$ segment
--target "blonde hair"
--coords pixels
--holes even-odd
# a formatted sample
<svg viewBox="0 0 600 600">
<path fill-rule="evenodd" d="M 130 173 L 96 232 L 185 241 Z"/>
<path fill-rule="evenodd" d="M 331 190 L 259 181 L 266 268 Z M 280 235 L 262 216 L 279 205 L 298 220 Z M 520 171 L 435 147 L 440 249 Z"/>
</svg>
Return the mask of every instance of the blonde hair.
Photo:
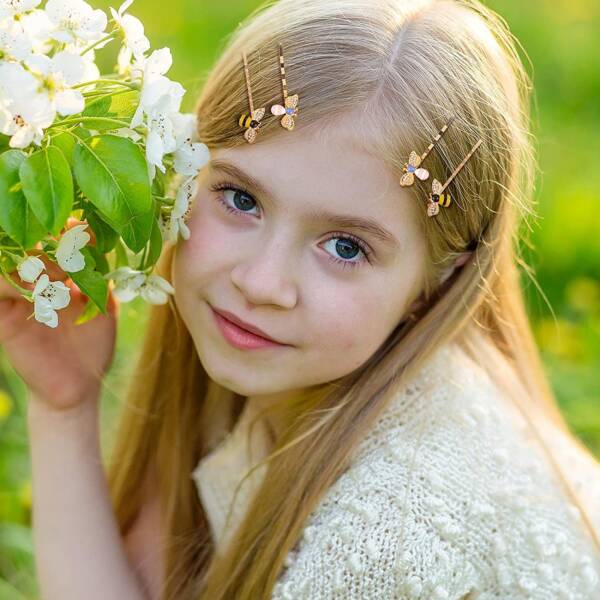
<svg viewBox="0 0 600 600">
<path fill-rule="evenodd" d="M 235 30 L 211 71 L 198 100 L 199 136 L 211 149 L 246 145 L 237 118 L 249 108 L 240 52 L 247 52 L 255 106 L 268 106 L 282 101 L 277 44 L 283 44 L 289 91 L 300 95 L 298 126 L 334 127 L 339 119 L 352 119 L 361 142 L 399 174 L 410 150 L 424 149 L 452 114 L 456 119 L 428 159 L 428 169 L 442 182 L 481 137 L 483 143 L 448 189 L 457 203 L 430 220 L 425 214 L 426 184 L 410 187 L 428 249 L 426 274 L 422 287 L 425 302 L 415 320 L 402 320 L 367 363 L 343 378 L 311 389 L 291 408 L 296 416 L 276 444 L 262 486 L 251 503 L 234 541 L 221 556 L 215 553 L 206 518 L 190 475 L 200 458 L 210 450 L 205 433 L 221 407 L 228 407 L 228 427 L 232 426 L 242 398 L 211 381 L 199 361 L 194 345 L 174 304 L 151 308 L 150 323 L 119 426 L 108 477 L 121 532 L 127 533 L 141 507 L 144 485 L 152 475 L 159 484 L 165 531 L 164 549 L 167 573 L 163 598 L 252 599 L 269 597 L 285 558 L 321 497 L 345 469 L 351 453 L 399 386 L 409 379 L 441 344 L 454 339 L 508 392 L 532 426 L 546 418 L 560 428 L 584 454 L 592 455 L 569 431 L 547 381 L 524 305 L 518 266 L 533 280 L 532 272 L 519 255 L 518 239 L 535 215 L 532 184 L 536 167 L 529 112 L 531 83 L 519 57 L 517 43 L 502 18 L 476 0 L 283 0 L 263 5 Z M 266 117 L 257 141 L 287 134 L 275 119 Z M 458 255 L 473 250 L 473 258 L 439 285 Z M 169 247 L 160 258 L 159 273 L 169 278 L 174 248 Z M 540 435 L 540 440 L 573 501 L 581 506 Z M 498 377 L 500 362 L 516 377 Z M 600 545 L 588 518 L 584 519 L 596 544 Z"/>
</svg>

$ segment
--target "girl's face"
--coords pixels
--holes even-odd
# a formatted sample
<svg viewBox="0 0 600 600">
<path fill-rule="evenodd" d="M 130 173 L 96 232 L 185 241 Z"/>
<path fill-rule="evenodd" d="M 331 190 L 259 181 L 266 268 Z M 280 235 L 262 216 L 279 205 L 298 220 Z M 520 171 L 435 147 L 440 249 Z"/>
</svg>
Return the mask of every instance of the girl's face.
<svg viewBox="0 0 600 600">
<path fill-rule="evenodd" d="M 259 137 L 253 145 L 211 152 L 212 161 L 199 174 L 199 187 L 189 222 L 191 238 L 178 243 L 173 262 L 172 280 L 176 289 L 175 301 L 193 339 L 201 361 L 210 377 L 225 387 L 243 396 L 277 396 L 340 378 L 364 364 L 399 323 L 421 290 L 425 245 L 416 222 L 414 201 L 382 162 L 355 145 L 350 128 L 339 126 L 327 137 L 310 128 L 295 130 L 264 142 Z M 248 349 L 236 347 L 223 335 L 211 307 L 230 312 L 285 345 Z M 362 228 L 350 221 L 363 222 Z"/>
</svg>

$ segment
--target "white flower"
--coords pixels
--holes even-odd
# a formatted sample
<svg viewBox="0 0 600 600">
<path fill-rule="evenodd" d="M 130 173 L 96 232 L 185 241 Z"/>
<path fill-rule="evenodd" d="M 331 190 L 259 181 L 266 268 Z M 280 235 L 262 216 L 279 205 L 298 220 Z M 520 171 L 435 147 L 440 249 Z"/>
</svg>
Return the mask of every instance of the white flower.
<svg viewBox="0 0 600 600">
<path fill-rule="evenodd" d="M 65 47 L 65 51 L 72 55 L 79 56 L 82 60 L 81 66 L 78 67 L 78 71 L 81 75 L 76 83 L 82 83 L 94 81 L 100 78 L 100 71 L 95 62 L 95 49 L 87 50 L 89 44 L 76 43 L 72 44 L 67 44 Z M 88 86 L 78 88 L 82 93 L 94 88 L 95 83 Z M 100 48 L 102 46 L 97 46 L 96 49 Z M 84 54 L 81 53 L 85 50 Z"/>
<path fill-rule="evenodd" d="M 40 274 L 45 268 L 43 261 L 36 256 L 28 256 L 27 258 L 22 260 L 17 266 L 17 270 L 21 279 L 27 282 L 32 283 L 36 281 Z"/>
<path fill-rule="evenodd" d="M 85 59 L 79 55 L 68 51 L 62 51 L 50 58 L 44 55 L 32 55 L 26 62 L 27 66 L 36 73 L 42 82 L 40 91 L 47 94 L 55 111 L 64 116 L 79 113 L 85 108 L 85 101 L 81 91 L 72 89 L 69 86 L 79 83 L 83 80 L 86 69 Z"/>
<path fill-rule="evenodd" d="M 72 227 L 62 235 L 56 250 L 56 258 L 59 265 L 65 272 L 77 272 L 85 269 L 85 260 L 84 256 L 80 251 L 89 241 L 91 237 L 89 233 L 82 231 L 89 225 L 83 224 Z"/>
<path fill-rule="evenodd" d="M 142 57 L 135 61 L 134 68 L 134 76 L 140 77 L 145 80 L 154 78 L 164 74 L 169 70 L 172 65 L 172 56 L 169 47 L 164 47 L 160 49 L 154 50 L 148 58 Z"/>
<path fill-rule="evenodd" d="M 139 19 L 128 14 L 124 14 L 127 9 L 131 6 L 133 0 L 126 0 L 116 12 L 111 6 L 110 10 L 113 18 L 119 27 L 123 38 L 123 45 L 119 51 L 118 60 L 118 71 L 121 75 L 127 73 L 131 65 L 132 58 L 139 60 L 143 60 L 144 53 L 151 47 L 148 39 L 144 34 L 144 27 Z"/>
<path fill-rule="evenodd" d="M 16 21 L 8 20 L 0 21 L 0 55 L 4 60 L 9 59 L 21 60 L 27 57 L 32 52 L 32 45 L 31 41 Z"/>
<path fill-rule="evenodd" d="M 133 130 L 145 122 L 146 150 L 146 155 L 150 180 L 154 179 L 157 166 L 164 174 L 163 156 L 175 150 L 177 146 L 170 115 L 178 113 L 185 90 L 179 83 L 172 81 L 164 76 L 172 64 L 171 52 L 167 47 L 153 52 L 147 59 L 143 57 L 137 60 L 134 64 L 132 75 L 135 79 L 141 72 L 142 82 L 139 104 L 131 120 L 130 126 Z"/>
<path fill-rule="evenodd" d="M 159 114 L 148 120 L 146 138 L 146 156 L 150 180 L 154 179 L 156 166 L 162 173 L 166 172 L 163 162 L 164 155 L 174 151 L 176 146 L 176 141 L 174 136 L 172 123 L 169 117 L 163 114 Z"/>
<path fill-rule="evenodd" d="M 7 107 L 0 104 L 0 132 L 11 137 L 9 143 L 10 148 L 25 148 L 33 143 L 40 145 L 44 134 L 44 129 L 51 125 L 54 119 L 54 114 L 51 110 L 51 106 L 47 99 L 38 94 L 32 93 L 29 103 L 24 96 L 14 101 Z"/>
<path fill-rule="evenodd" d="M 174 165 L 175 171 L 181 175 L 196 175 L 201 168 L 210 160 L 210 155 L 208 147 L 202 143 L 196 143 L 186 142 L 176 150 L 174 154 Z"/>
<path fill-rule="evenodd" d="M 198 141 L 196 132 L 197 124 L 196 114 L 192 113 L 177 113 L 172 115 L 172 119 L 177 141 L 178 148 L 188 140 L 194 142 Z"/>
<path fill-rule="evenodd" d="M 80 56 L 67 51 L 62 51 L 51 57 L 34 53 L 26 59 L 27 71 L 20 63 L 0 61 L 0 132 L 11 137 L 9 144 L 14 148 L 25 148 L 33 142 L 40 145 L 45 129 L 53 123 L 57 112 L 62 115 L 76 114 L 84 109 L 85 103 L 81 92 L 67 87 L 80 81 L 86 74 L 86 61 Z"/>
<path fill-rule="evenodd" d="M 35 9 L 21 16 L 15 24 L 20 27 L 21 31 L 29 39 L 33 52 L 47 54 L 52 48 L 52 42 L 51 33 L 53 26 L 45 11 Z"/>
<path fill-rule="evenodd" d="M 0 19 L 17 17 L 33 9 L 40 4 L 41 0 L 0 0 Z"/>
<path fill-rule="evenodd" d="M 168 300 L 168 294 L 174 294 L 175 291 L 171 284 L 163 278 L 155 274 L 151 274 L 147 278 L 143 285 L 141 286 L 140 291 L 142 298 L 151 304 L 159 305 L 166 304 Z"/>
<path fill-rule="evenodd" d="M 153 52 L 147 59 L 143 58 L 135 62 L 132 77 L 142 76 L 142 86 L 140 96 L 140 102 L 131 121 L 131 127 L 135 128 L 142 123 L 144 115 L 170 114 L 179 110 L 185 90 L 179 83 L 172 81 L 164 76 L 172 64 L 171 54 L 169 48 L 162 48 Z"/>
<path fill-rule="evenodd" d="M 183 182 L 178 189 L 175 202 L 172 210 L 166 223 L 162 223 L 161 229 L 168 241 L 174 244 L 177 243 L 179 233 L 184 240 L 190 239 L 190 231 L 186 223 L 187 218 L 189 214 L 191 201 L 196 194 L 198 186 L 198 182 L 196 176 L 192 176 Z"/>
<path fill-rule="evenodd" d="M 46 127 L 53 123 L 55 111 L 47 95 L 38 92 L 39 82 L 31 73 L 27 71 L 18 63 L 0 61 L 0 132 L 11 137 L 9 144 L 11 148 L 24 148 L 33 142 L 40 144 Z"/>
<path fill-rule="evenodd" d="M 107 24 L 107 16 L 101 9 L 94 10 L 90 5 L 82 0 L 49 0 L 44 8 L 54 27 L 51 36 L 59 42 L 70 43 L 78 39 L 93 42 L 103 38 Z"/>
<path fill-rule="evenodd" d="M 114 295 L 122 302 L 129 302 L 139 295 L 150 304 L 165 304 L 168 300 L 167 294 L 173 294 L 175 291 L 171 284 L 161 277 L 155 274 L 147 275 L 141 271 L 134 270 L 127 266 L 122 266 L 111 272 L 104 275 L 104 278 L 114 280 L 116 285 L 113 291 Z"/>
<path fill-rule="evenodd" d="M 42 274 L 38 280 L 32 293 L 34 301 L 34 311 L 35 319 L 50 327 L 55 328 L 58 324 L 58 317 L 55 311 L 66 307 L 70 302 L 70 290 L 63 282 L 59 281 L 50 282 L 47 274 Z"/>
<path fill-rule="evenodd" d="M 189 113 L 184 114 L 178 113 L 171 114 L 176 140 L 176 149 L 174 155 L 174 167 L 176 172 L 181 175 L 190 176 L 196 175 L 201 168 L 210 160 L 210 155 L 208 147 L 204 144 L 193 141 L 196 134 L 196 115 Z"/>
<path fill-rule="evenodd" d="M 134 270 L 127 266 L 122 266 L 104 275 L 104 279 L 113 279 L 115 283 L 113 293 L 120 301 L 125 303 L 130 301 L 139 295 L 139 288 L 144 283 L 146 275 L 143 272 Z"/>
</svg>

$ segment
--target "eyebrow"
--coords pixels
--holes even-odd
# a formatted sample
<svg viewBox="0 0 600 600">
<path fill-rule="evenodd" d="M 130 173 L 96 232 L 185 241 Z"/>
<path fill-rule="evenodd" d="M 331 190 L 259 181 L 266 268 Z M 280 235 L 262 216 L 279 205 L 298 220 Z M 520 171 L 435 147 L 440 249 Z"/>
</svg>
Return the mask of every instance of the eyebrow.
<svg viewBox="0 0 600 600">
<path fill-rule="evenodd" d="M 401 245 L 395 236 L 376 221 L 366 217 L 359 217 L 334 213 L 323 209 L 317 209 L 307 211 L 306 219 L 320 222 L 327 222 L 341 228 L 348 228 L 360 231 L 373 236 L 392 248 L 397 248 Z M 236 179 L 258 195 L 272 199 L 273 195 L 262 183 L 249 174 L 244 172 L 235 165 L 221 159 L 214 159 L 209 162 L 209 168 L 223 172 Z"/>
</svg>

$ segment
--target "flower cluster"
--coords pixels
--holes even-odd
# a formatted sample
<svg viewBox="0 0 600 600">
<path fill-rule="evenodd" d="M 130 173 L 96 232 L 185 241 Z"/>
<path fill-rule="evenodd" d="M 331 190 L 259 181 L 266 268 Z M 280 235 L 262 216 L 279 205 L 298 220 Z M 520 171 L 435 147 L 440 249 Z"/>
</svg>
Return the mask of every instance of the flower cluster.
<svg viewBox="0 0 600 600">
<path fill-rule="evenodd" d="M 139 295 L 150 303 L 163 304 L 174 291 L 170 284 L 152 272 L 165 241 L 172 243 L 191 237 L 186 222 L 196 190 L 197 174 L 210 158 L 207 146 L 196 139 L 196 116 L 180 112 L 185 89 L 166 75 L 173 62 L 168 47 L 152 51 L 141 21 L 127 12 L 134 0 L 127 0 L 116 10 L 110 7 L 110 16 L 80 0 L 0 0 L 0 205 L 20 206 L 19 213 L 0 210 L 0 271 L 6 277 L 15 266 L 22 280 L 36 285 L 33 292 L 22 291 L 35 305 L 35 319 L 53 328 L 58 322 L 56 310 L 69 305 L 69 288 L 59 281 L 51 283 L 41 260 L 26 251 L 41 247 L 76 283 L 100 312 L 106 312 L 108 280 L 115 281 L 114 294 L 126 303 Z M 96 52 L 114 40 L 120 41 L 114 74 L 102 77 L 96 63 Z M 68 218 L 79 219 L 84 225 L 66 228 Z M 96 245 L 89 245 L 91 235 L 84 230 L 90 227 Z"/>
</svg>

